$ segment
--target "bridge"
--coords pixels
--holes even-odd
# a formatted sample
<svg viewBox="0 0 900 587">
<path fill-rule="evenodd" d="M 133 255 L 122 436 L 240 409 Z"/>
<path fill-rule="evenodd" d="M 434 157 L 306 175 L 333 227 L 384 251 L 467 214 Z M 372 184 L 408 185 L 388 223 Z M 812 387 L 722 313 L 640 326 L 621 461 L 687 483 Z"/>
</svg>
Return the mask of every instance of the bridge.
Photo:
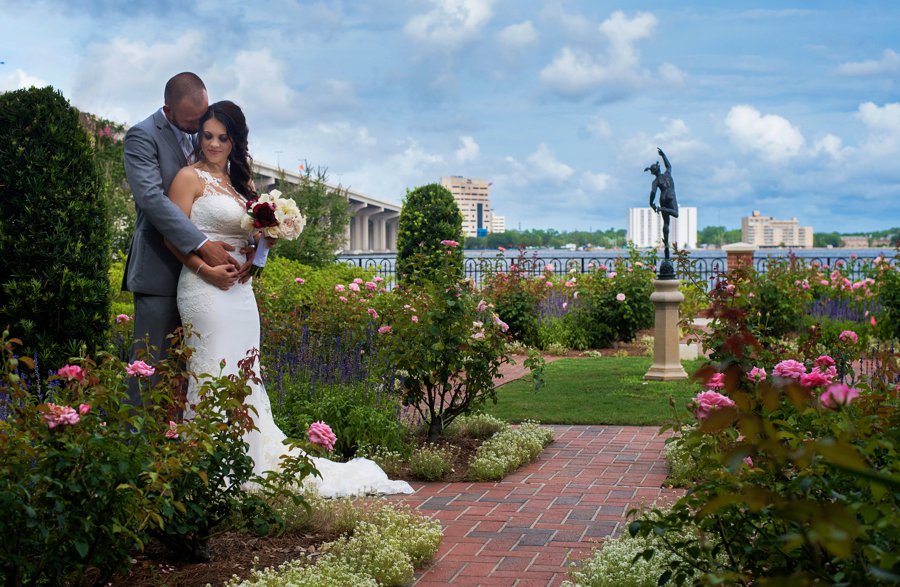
<svg viewBox="0 0 900 587">
<path fill-rule="evenodd" d="M 347 195 L 350 207 L 351 217 L 345 232 L 345 244 L 341 254 L 355 254 L 395 252 L 397 248 L 397 237 L 400 209 L 399 205 L 378 200 L 370 196 L 351 189 L 339 188 Z M 298 185 L 304 175 L 259 161 L 253 160 L 254 177 L 259 191 L 264 192 L 277 188 L 282 180 L 291 185 Z M 328 185 L 332 189 L 339 189 L 335 186 Z"/>
</svg>

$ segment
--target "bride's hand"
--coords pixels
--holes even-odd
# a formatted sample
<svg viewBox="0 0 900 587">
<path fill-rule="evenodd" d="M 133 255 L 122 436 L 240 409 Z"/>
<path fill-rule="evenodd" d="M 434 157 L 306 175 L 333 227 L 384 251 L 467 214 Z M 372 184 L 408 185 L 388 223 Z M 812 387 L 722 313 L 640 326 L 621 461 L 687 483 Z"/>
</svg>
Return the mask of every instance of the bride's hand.
<svg viewBox="0 0 900 587">
<path fill-rule="evenodd" d="M 239 277 L 239 271 L 233 266 L 229 264 L 225 264 L 212 267 L 207 266 L 203 268 L 200 274 L 203 279 L 209 283 L 223 290 L 227 290 L 236 283 Z"/>
</svg>

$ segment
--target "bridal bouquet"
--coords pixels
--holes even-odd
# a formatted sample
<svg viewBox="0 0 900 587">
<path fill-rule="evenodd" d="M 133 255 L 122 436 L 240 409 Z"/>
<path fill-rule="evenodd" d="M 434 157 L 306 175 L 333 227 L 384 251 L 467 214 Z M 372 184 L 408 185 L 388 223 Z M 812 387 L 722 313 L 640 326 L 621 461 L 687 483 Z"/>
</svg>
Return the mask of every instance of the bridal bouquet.
<svg viewBox="0 0 900 587">
<path fill-rule="evenodd" d="M 249 232 L 252 229 L 261 229 L 263 237 L 278 238 L 293 240 L 299 236 L 305 224 L 304 220 L 295 202 L 289 198 L 283 198 L 279 190 L 272 191 L 246 202 L 247 214 L 242 218 L 241 227 Z M 266 238 L 260 238 L 251 268 L 251 275 L 259 275 L 266 263 L 269 247 Z"/>
</svg>

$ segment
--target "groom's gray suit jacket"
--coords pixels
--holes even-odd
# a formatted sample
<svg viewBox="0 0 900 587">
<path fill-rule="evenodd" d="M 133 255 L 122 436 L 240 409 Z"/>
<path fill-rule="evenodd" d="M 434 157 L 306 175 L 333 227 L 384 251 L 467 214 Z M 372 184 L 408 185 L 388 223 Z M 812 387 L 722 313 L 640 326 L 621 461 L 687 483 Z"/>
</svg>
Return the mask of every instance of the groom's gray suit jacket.
<svg viewBox="0 0 900 587">
<path fill-rule="evenodd" d="M 164 243 L 165 236 L 181 253 L 188 254 L 202 243 L 206 237 L 166 195 L 176 174 L 187 162 L 178 140 L 163 113 L 158 111 L 128 130 L 124 142 L 126 176 L 132 190 L 137 212 L 133 238 L 123 277 L 122 289 L 147 295 L 176 296 L 181 264 Z"/>
</svg>

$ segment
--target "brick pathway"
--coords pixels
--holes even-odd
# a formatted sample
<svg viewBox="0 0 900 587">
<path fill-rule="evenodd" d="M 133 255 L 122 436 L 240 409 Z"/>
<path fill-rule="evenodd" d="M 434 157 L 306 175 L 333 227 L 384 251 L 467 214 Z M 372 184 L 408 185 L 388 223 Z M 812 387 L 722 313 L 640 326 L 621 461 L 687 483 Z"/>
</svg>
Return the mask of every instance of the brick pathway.
<svg viewBox="0 0 900 587">
<path fill-rule="evenodd" d="M 414 483 L 415 494 L 398 498 L 424 514 L 440 520 L 444 528 L 443 542 L 434 562 L 416 575 L 416 587 L 459 586 L 550 587 L 559 585 L 566 577 L 567 561 L 585 558 L 598 541 L 625 531 L 625 517 L 628 510 L 639 505 L 672 500 L 676 491 L 661 488 L 667 469 L 662 453 L 665 438 L 656 435 L 657 427 L 552 425 L 555 439 L 536 461 L 499 482 L 473 483 Z"/>
</svg>

